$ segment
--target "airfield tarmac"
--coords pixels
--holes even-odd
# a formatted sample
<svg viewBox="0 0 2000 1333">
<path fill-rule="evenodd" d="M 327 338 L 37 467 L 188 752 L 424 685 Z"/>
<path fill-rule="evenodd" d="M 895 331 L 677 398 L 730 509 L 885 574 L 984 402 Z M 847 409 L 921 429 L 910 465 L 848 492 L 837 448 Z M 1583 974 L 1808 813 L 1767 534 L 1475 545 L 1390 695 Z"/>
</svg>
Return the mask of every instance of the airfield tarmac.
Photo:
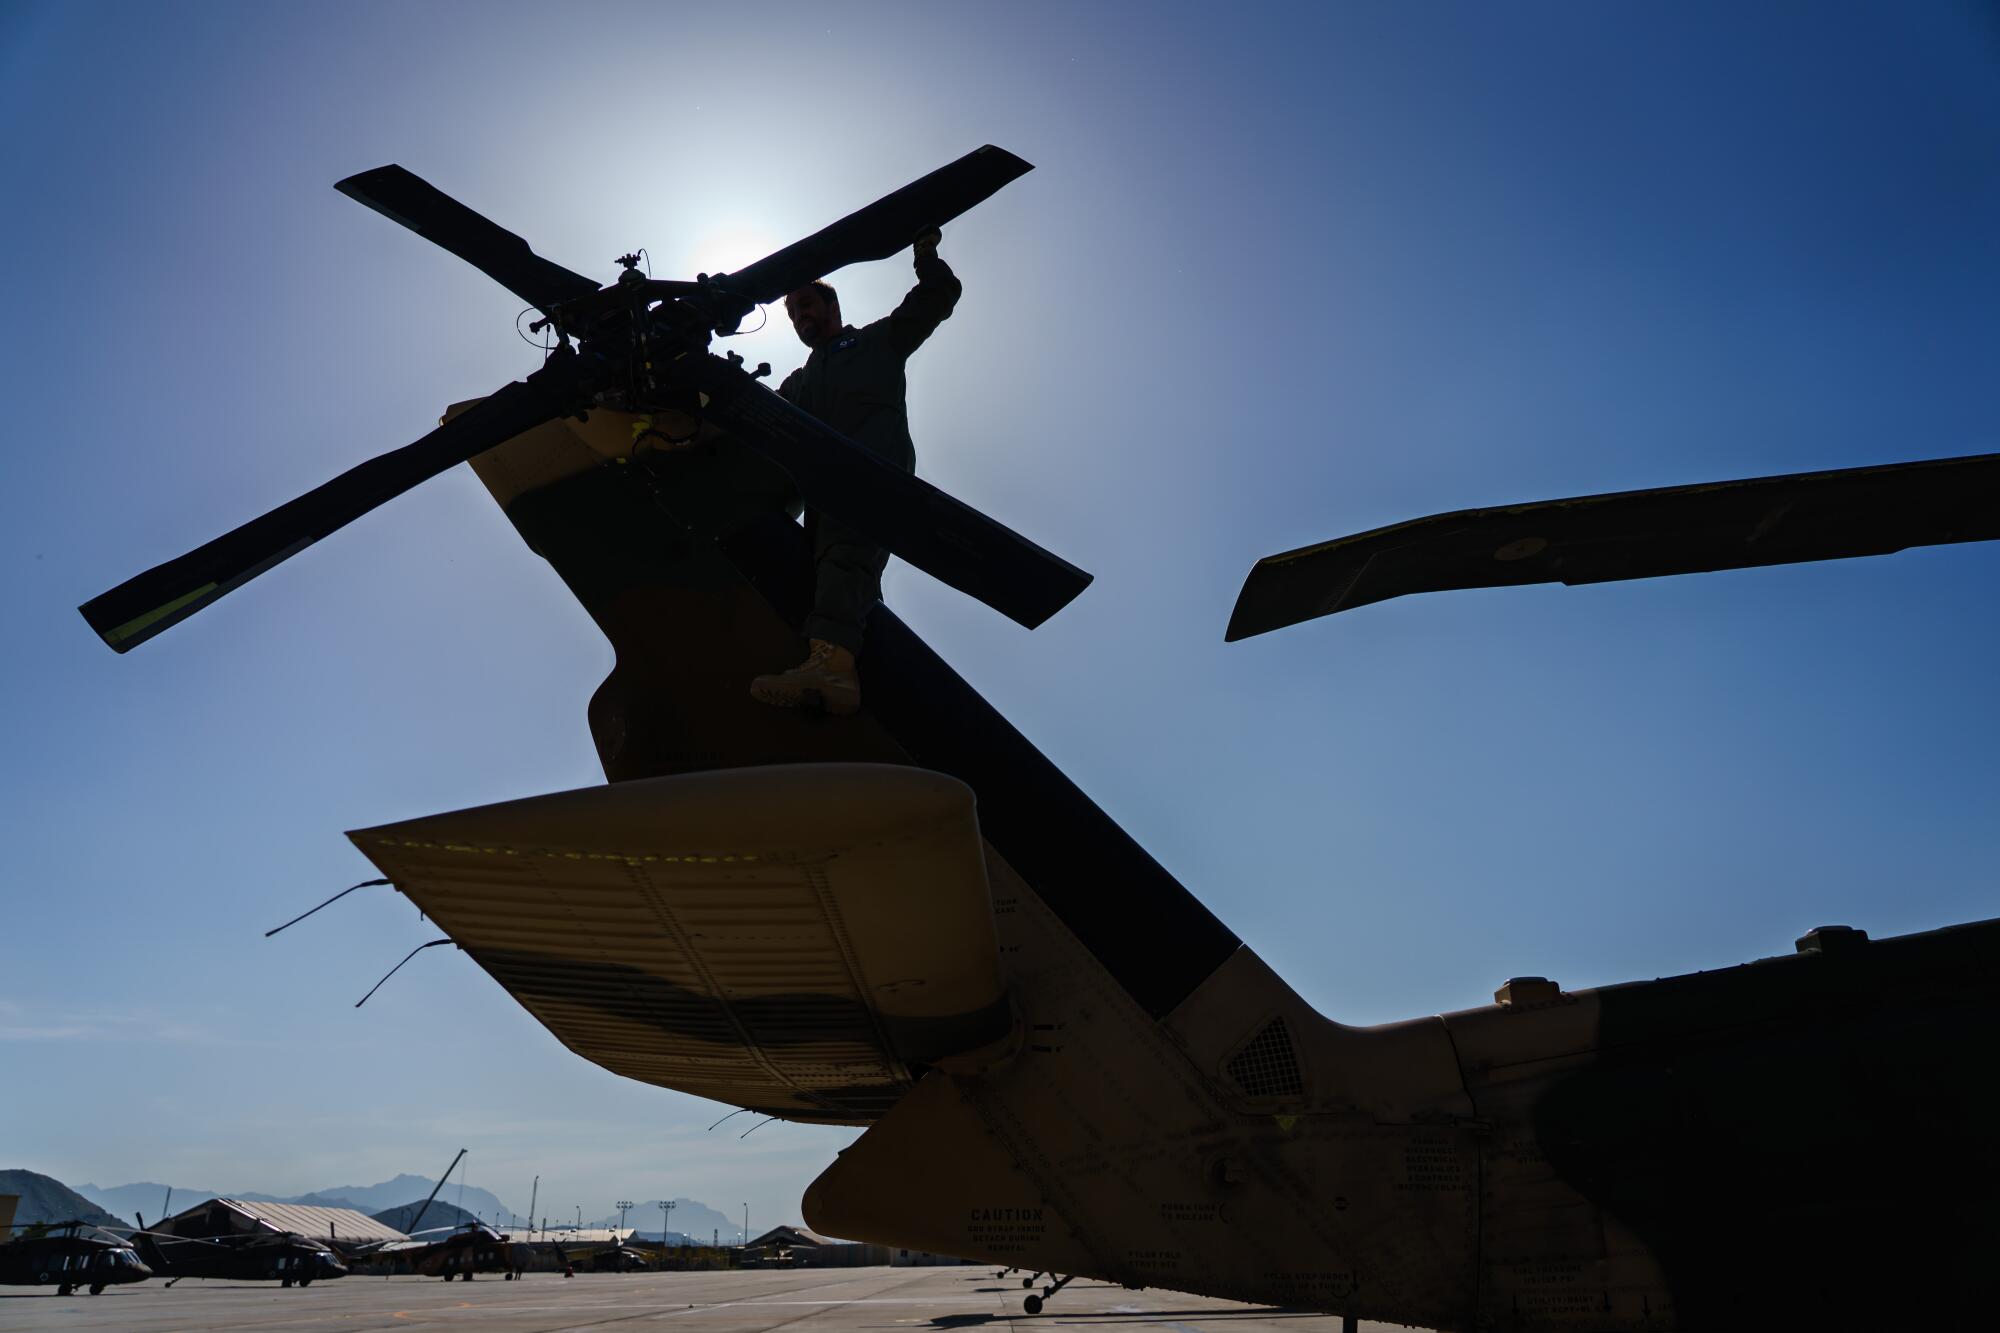
<svg viewBox="0 0 2000 1333">
<path fill-rule="evenodd" d="M 183 1282 L 170 1291 L 156 1281 L 109 1289 L 100 1296 L 54 1297 L 45 1289 L 0 1287 L 0 1330 L 54 1329 L 116 1333 L 264 1329 L 324 1333 L 370 1330 L 449 1329 L 525 1333 L 671 1326 L 675 1333 L 767 1333 L 780 1328 L 848 1333 L 927 1333 L 962 1329 L 1068 1327 L 1116 1332 L 1151 1329 L 1196 1333 L 1339 1333 L 1340 1318 L 1150 1290 L 1136 1291 L 1079 1279 L 1054 1296 L 1039 1316 L 1024 1315 L 1019 1276 L 996 1281 L 991 1268 L 873 1268 L 640 1274 L 532 1274 L 518 1283 L 487 1276 L 470 1283 L 411 1277 L 350 1277 L 304 1289 L 282 1289 L 272 1283 Z M 1360 1328 L 1385 1333 L 1394 1326 L 1363 1321 Z"/>
</svg>

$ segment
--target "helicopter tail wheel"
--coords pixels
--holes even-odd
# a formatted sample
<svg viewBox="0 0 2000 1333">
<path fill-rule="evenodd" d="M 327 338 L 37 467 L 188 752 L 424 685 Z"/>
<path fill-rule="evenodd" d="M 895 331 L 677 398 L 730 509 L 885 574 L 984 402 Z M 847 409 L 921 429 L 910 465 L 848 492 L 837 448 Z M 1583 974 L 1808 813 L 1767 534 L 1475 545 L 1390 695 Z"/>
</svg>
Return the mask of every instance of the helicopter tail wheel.
<svg viewBox="0 0 2000 1333">
<path fill-rule="evenodd" d="M 93 1296 L 100 1295 L 104 1289 L 105 1283 L 92 1283 L 89 1288 L 89 1294 Z"/>
<path fill-rule="evenodd" d="M 59 1285 L 57 1295 L 65 1297 L 71 1295 L 74 1290 L 73 1284 L 63 1283 Z"/>
<path fill-rule="evenodd" d="M 1061 1278 L 1044 1288 L 1040 1297 L 1029 1296 L 1024 1303 L 1024 1307 L 1030 1315 L 1040 1312 L 1045 1300 L 1051 1298 L 1074 1279 L 1074 1274 Z"/>
</svg>

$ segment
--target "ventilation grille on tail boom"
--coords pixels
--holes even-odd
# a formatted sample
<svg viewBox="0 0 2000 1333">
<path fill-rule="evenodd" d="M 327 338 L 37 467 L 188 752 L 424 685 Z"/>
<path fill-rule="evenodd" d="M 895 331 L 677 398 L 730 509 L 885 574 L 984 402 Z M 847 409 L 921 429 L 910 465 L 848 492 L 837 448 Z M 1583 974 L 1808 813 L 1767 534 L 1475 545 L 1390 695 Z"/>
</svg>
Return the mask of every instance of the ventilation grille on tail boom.
<svg viewBox="0 0 2000 1333">
<path fill-rule="evenodd" d="M 1226 1063 L 1226 1073 L 1250 1097 L 1294 1097 L 1304 1094 L 1303 1082 L 1287 1027 L 1284 1018 L 1274 1018 Z"/>
</svg>

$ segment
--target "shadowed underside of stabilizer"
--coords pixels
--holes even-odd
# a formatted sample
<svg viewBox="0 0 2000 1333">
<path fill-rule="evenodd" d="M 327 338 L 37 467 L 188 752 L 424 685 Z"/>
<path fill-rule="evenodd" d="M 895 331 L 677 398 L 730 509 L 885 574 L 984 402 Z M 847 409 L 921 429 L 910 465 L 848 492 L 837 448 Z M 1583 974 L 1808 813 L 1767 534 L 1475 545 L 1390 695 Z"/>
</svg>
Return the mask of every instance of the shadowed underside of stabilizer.
<svg viewBox="0 0 2000 1333">
<path fill-rule="evenodd" d="M 982 847 L 970 789 L 945 775 L 895 765 L 825 764 L 742 769 L 629 782 L 520 800 L 350 833 L 358 848 L 566 1046 L 603 1067 L 638 1080 L 800 1121 L 868 1123 L 896 1102 L 928 1064 L 1006 1040 L 1013 1025 L 1000 974 Z"/>
</svg>

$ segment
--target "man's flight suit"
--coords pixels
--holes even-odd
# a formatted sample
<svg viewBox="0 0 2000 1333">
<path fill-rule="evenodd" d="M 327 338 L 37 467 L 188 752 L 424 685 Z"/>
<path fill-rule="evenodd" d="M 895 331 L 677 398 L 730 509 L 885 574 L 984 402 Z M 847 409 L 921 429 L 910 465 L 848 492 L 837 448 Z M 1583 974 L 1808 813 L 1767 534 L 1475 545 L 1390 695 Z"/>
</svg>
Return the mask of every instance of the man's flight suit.
<svg viewBox="0 0 2000 1333">
<path fill-rule="evenodd" d="M 810 354 L 805 364 L 786 378 L 777 390 L 781 396 L 905 471 L 914 471 L 914 449 L 907 422 L 905 361 L 952 312 L 963 286 L 934 250 L 919 250 L 915 262 L 918 282 L 892 314 L 860 329 L 845 326 Z M 806 636 L 859 652 L 865 619 L 881 595 L 880 578 L 888 553 L 822 513 L 811 515 L 816 573 L 814 609 L 803 628 Z"/>
</svg>

